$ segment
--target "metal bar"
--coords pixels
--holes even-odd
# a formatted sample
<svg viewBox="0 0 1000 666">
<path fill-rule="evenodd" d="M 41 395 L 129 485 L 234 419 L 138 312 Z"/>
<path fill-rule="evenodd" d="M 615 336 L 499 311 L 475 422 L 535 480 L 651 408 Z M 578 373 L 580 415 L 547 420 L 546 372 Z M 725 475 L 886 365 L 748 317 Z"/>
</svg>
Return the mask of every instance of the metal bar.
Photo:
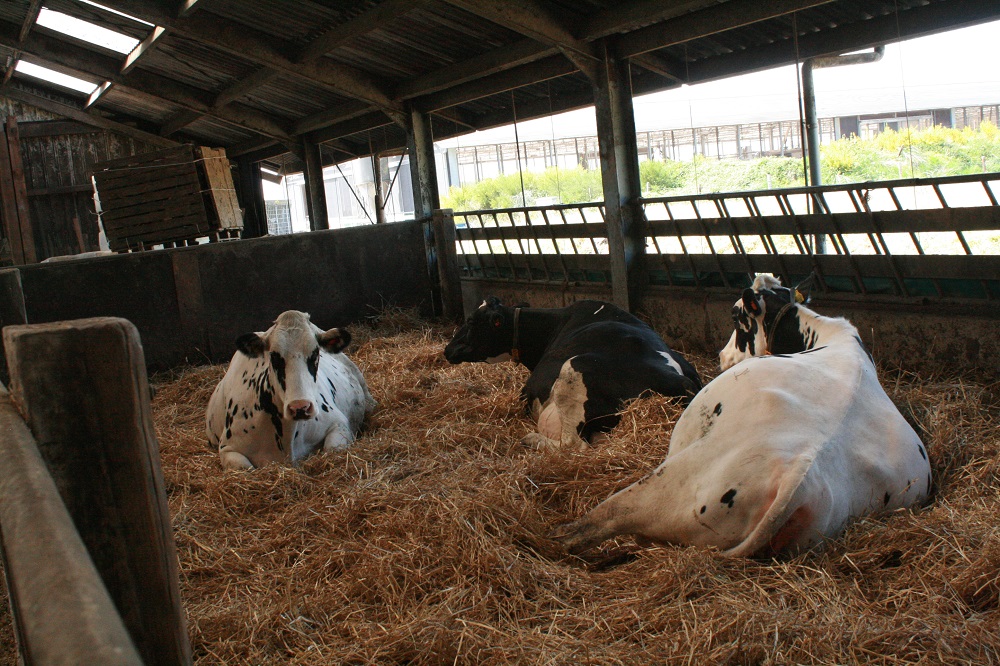
<svg viewBox="0 0 1000 666">
<path fill-rule="evenodd" d="M 545 226 L 549 233 L 550 239 L 562 270 L 564 281 L 569 282 L 569 274 L 566 265 L 551 228 L 550 222 L 548 218 L 548 211 L 544 210 L 542 211 L 542 216 Z"/>
<path fill-rule="evenodd" d="M 674 282 L 672 274 L 664 258 L 662 250 L 654 233 L 648 237 L 652 242 L 663 269 L 667 276 L 667 279 L 670 286 L 674 286 Z M 649 229 L 649 221 L 646 212 L 646 205 L 640 205 L 641 209 L 645 228 Z"/>
<path fill-rule="evenodd" d="M 702 229 L 704 237 L 708 245 L 712 255 L 715 258 L 719 273 L 726 288 L 731 289 L 732 287 L 729 282 L 725 271 L 722 266 L 722 264 L 715 249 L 710 236 L 702 218 L 701 213 L 696 204 L 694 207 L 694 211 Z"/>
</svg>

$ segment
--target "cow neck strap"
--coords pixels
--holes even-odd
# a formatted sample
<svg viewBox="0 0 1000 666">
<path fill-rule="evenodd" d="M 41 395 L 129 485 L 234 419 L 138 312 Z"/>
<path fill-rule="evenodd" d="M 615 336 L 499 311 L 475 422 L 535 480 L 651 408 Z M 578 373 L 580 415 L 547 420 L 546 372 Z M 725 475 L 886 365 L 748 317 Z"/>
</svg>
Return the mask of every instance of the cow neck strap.
<svg viewBox="0 0 1000 666">
<path fill-rule="evenodd" d="M 780 322 L 784 316 L 792 307 L 798 304 L 793 300 L 782 306 L 782 307 L 778 312 L 766 337 L 766 346 L 765 353 L 770 355 L 774 335 Z"/>
<path fill-rule="evenodd" d="M 519 323 L 521 308 L 517 307 L 514 308 L 513 329 L 513 334 L 511 356 L 512 360 L 516 363 L 520 362 L 520 355 L 518 343 Z"/>
</svg>

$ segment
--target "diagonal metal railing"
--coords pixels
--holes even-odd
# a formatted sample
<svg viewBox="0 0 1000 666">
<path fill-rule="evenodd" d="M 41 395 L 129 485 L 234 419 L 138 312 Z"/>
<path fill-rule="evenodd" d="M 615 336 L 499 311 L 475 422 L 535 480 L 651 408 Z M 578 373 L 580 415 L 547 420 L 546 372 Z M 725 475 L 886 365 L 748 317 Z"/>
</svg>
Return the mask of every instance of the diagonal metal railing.
<svg viewBox="0 0 1000 666">
<path fill-rule="evenodd" d="M 815 274 L 818 291 L 922 297 L 1000 299 L 1000 173 L 981 175 L 859 183 L 806 188 L 645 198 L 640 201 L 647 235 L 645 271 L 651 284 L 730 288 L 745 285 L 748 273 L 768 272 L 781 276 L 788 285 Z M 603 203 L 594 203 L 462 212 L 455 213 L 459 265 L 464 277 L 551 283 L 611 281 Z"/>
</svg>

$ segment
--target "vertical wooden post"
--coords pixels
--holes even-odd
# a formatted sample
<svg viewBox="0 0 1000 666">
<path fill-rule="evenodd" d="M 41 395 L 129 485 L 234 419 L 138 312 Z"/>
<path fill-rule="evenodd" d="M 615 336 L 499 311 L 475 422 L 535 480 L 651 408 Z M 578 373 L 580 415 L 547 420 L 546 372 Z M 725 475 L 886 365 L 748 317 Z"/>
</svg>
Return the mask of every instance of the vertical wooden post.
<svg viewBox="0 0 1000 666">
<path fill-rule="evenodd" d="M 8 116 L 6 123 L 7 148 L 9 155 L 10 167 L 17 211 L 18 225 L 24 256 L 24 263 L 37 263 L 37 257 L 29 209 L 29 205 L 21 155 L 17 122 L 15 116 Z"/>
<path fill-rule="evenodd" d="M 2 526 L 2 559 L 21 660 L 25 664 L 99 664 L 111 666 L 141 666 L 142 662 L 133 642 L 64 505 L 29 430 L 15 408 L 7 391 L 0 386 L 0 522 Z"/>
<path fill-rule="evenodd" d="M 27 323 L 26 310 L 23 292 L 20 269 L 15 268 L 0 269 L 0 329 L 12 325 L 23 325 Z M 0 364 L 0 379 L 5 385 L 9 383 L 9 375 L 5 357 Z"/>
<path fill-rule="evenodd" d="M 612 280 L 612 293 L 615 304 L 630 311 L 637 306 L 644 286 L 643 257 L 645 250 L 645 232 L 639 200 L 641 192 L 633 110 L 627 62 L 619 60 L 608 54 L 606 43 L 602 42 L 600 48 L 604 56 L 594 88 L 595 108 L 601 164 Z"/>
<path fill-rule="evenodd" d="M 310 230 L 330 229 L 329 224 L 328 212 L 322 168 L 322 163 L 320 149 L 317 143 L 304 139 L 302 143 L 303 149 L 303 160 L 305 164 L 305 182 L 307 205 L 310 221 Z"/>
<path fill-rule="evenodd" d="M 266 235 L 268 231 L 266 213 L 266 205 L 264 200 L 260 166 L 259 162 L 255 162 L 240 157 L 237 161 L 238 173 L 238 184 L 237 193 L 240 205 L 243 210 L 243 238 L 253 238 Z"/>
<path fill-rule="evenodd" d="M 415 217 L 419 219 L 430 217 L 435 209 L 440 208 L 439 192 L 437 182 L 431 123 L 429 115 L 411 107 L 408 141 L 413 189 Z"/>
<path fill-rule="evenodd" d="M 374 194 L 374 201 L 377 225 L 386 223 L 385 208 L 385 203 L 383 193 L 383 184 L 381 170 L 381 160 L 378 154 L 373 154 L 372 159 Z"/>
<path fill-rule="evenodd" d="M 414 214 L 416 219 L 424 221 L 423 227 L 428 271 L 431 284 L 431 297 L 433 310 L 436 315 L 444 315 L 444 309 L 438 274 L 434 234 L 431 223 L 433 212 L 440 207 L 433 147 L 432 130 L 429 115 L 411 106 L 410 111 L 407 137 L 414 204 Z"/>
<path fill-rule="evenodd" d="M 21 238 L 19 218 L 14 183 L 5 132 L 3 132 L 2 140 L 0 140 L 0 213 L 2 217 L 5 237 L 11 250 L 12 260 L 15 265 L 26 264 L 23 244 Z"/>
<path fill-rule="evenodd" d="M 150 405 L 144 357 L 137 330 L 127 319 L 95 318 L 67 322 L 7 327 L 3 332 L 14 400 L 21 408 L 61 496 L 145 664 L 190 664 L 192 659 L 179 595 L 177 561 Z"/>
<path fill-rule="evenodd" d="M 449 209 L 439 209 L 434 211 L 432 218 L 432 228 L 435 244 L 435 249 L 438 279 L 441 290 L 442 314 L 447 319 L 458 321 L 464 317 L 462 291 L 456 249 L 456 235 L 453 211 Z"/>
</svg>

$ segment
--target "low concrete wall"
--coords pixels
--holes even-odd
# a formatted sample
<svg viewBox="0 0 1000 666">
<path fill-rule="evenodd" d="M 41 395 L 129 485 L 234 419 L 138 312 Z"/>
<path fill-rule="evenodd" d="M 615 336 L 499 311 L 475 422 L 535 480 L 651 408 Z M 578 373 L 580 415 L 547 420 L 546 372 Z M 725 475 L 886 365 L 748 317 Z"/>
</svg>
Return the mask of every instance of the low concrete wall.
<svg viewBox="0 0 1000 666">
<path fill-rule="evenodd" d="M 1000 377 L 1000 308 L 995 304 L 935 302 L 928 299 L 846 298 L 823 297 L 811 301 L 810 307 L 823 315 L 844 317 L 852 322 L 880 365 L 924 372 L 975 372 Z M 670 346 L 682 352 L 717 353 L 727 342 L 732 332 L 731 308 L 740 294 L 721 290 L 657 287 L 649 287 L 637 314 L 652 325 Z M 537 285 L 483 280 L 463 280 L 463 298 L 467 313 L 489 295 L 496 295 L 506 303 L 526 302 L 536 307 L 560 307 L 581 299 L 611 300 L 610 290 L 600 285 L 570 286 Z"/>
<path fill-rule="evenodd" d="M 18 267 L 0 271 L 0 316 L 3 324 L 48 322 L 110 315 L 130 320 L 139 330 L 149 369 L 165 369 L 186 363 L 221 362 L 231 358 L 236 337 L 246 332 L 266 329 L 279 313 L 292 308 L 310 313 L 315 323 L 324 328 L 352 323 L 377 312 L 385 305 L 417 308 L 425 315 L 431 314 L 431 285 L 428 277 L 422 224 L 417 221 L 274 237 Z"/>
</svg>

